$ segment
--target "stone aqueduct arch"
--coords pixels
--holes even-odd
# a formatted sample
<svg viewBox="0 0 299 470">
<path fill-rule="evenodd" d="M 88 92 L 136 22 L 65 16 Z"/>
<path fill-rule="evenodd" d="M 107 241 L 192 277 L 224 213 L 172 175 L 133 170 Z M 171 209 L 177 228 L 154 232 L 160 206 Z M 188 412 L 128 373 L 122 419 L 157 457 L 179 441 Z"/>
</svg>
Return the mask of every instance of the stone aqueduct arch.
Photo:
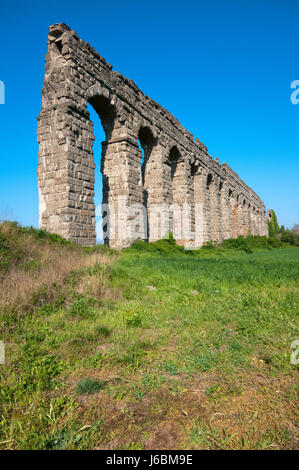
<svg viewBox="0 0 299 470">
<path fill-rule="evenodd" d="M 190 235 L 178 241 L 186 246 L 197 246 L 209 240 L 221 240 L 246 234 L 268 235 L 264 202 L 238 176 L 226 163 L 221 164 L 209 155 L 206 147 L 196 139 L 166 110 L 141 92 L 134 83 L 117 72 L 87 43 L 81 39 L 66 24 L 56 24 L 49 27 L 48 44 L 41 110 L 38 121 L 39 162 L 38 166 L 40 227 L 83 245 L 92 245 L 96 243 L 95 226 L 94 186 L 95 167 L 93 155 L 93 126 L 87 110 L 87 103 L 91 104 L 101 119 L 106 138 L 102 145 L 101 171 L 103 176 L 103 203 L 108 205 L 110 231 L 109 242 L 112 247 L 119 248 L 129 245 L 138 238 L 152 241 L 161 238 L 178 223 L 168 205 L 184 208 L 190 227 Z M 130 206 L 145 204 L 148 225 L 141 223 L 137 227 Z M 141 168 L 142 153 L 138 145 L 138 138 L 144 151 L 144 161 Z"/>
</svg>

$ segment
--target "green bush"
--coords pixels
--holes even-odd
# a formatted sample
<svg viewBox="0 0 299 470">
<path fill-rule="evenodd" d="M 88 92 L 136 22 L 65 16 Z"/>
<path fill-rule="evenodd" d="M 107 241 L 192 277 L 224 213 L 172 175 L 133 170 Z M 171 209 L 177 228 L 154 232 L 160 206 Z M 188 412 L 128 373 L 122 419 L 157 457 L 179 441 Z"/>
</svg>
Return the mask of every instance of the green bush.
<svg viewBox="0 0 299 470">
<path fill-rule="evenodd" d="M 3 401 L 6 402 L 16 402 L 26 393 L 30 393 L 36 391 L 41 391 L 54 389 L 58 384 L 56 378 L 62 371 L 64 367 L 64 363 L 53 354 L 43 350 L 36 344 L 35 340 L 28 338 L 28 342 L 22 347 L 22 352 L 16 364 L 17 370 L 17 376 L 16 381 L 9 384 L 4 385 L 0 387 Z"/>
<path fill-rule="evenodd" d="M 248 239 L 246 239 L 242 236 L 238 236 L 237 238 L 233 239 L 234 238 L 225 240 L 221 243 L 221 247 L 223 248 L 227 248 L 237 250 L 245 251 L 251 253 L 252 251 L 250 247 L 250 244 Z"/>
<path fill-rule="evenodd" d="M 282 243 L 286 243 L 290 245 L 297 246 L 299 246 L 299 235 L 292 231 L 287 229 L 288 230 L 284 230 L 284 229 L 280 231 L 280 240 Z"/>
<path fill-rule="evenodd" d="M 152 347 L 151 343 L 147 341 L 137 341 L 129 347 L 124 355 L 118 359 L 118 362 L 123 363 L 129 365 L 135 369 L 139 368 L 141 365 L 143 360 L 148 353 L 148 349 Z"/>
<path fill-rule="evenodd" d="M 178 368 L 176 364 L 169 362 L 165 365 L 165 370 L 171 374 L 169 375 L 177 375 L 178 373 Z"/>
<path fill-rule="evenodd" d="M 277 237 L 256 236 L 250 235 L 247 237 L 239 236 L 236 238 L 227 239 L 220 243 L 216 241 L 208 241 L 201 248 L 193 250 L 186 250 L 184 247 L 177 245 L 173 238 L 165 239 L 150 243 L 139 241 L 135 243 L 130 247 L 123 251 L 128 253 L 136 252 L 148 252 L 148 253 L 167 256 L 180 255 L 191 257 L 201 256 L 203 254 L 213 253 L 218 254 L 227 251 L 242 251 L 249 254 L 256 250 L 265 249 L 281 248 L 285 242 L 286 243 L 296 245 L 296 236 L 289 232 L 279 240 Z"/>
<path fill-rule="evenodd" d="M 29 227 L 22 227 L 17 225 L 16 230 L 21 234 L 26 234 L 33 235 L 36 240 L 45 240 L 54 245 L 71 245 L 71 242 L 70 242 L 64 238 L 54 233 L 50 233 L 43 229 L 36 229 L 31 226 Z"/>
<path fill-rule="evenodd" d="M 97 326 L 95 329 L 95 334 L 101 336 L 106 337 L 110 336 L 111 332 L 111 331 L 108 327 L 102 326 Z"/>
<path fill-rule="evenodd" d="M 0 225 L 0 271 L 7 271 L 11 265 L 20 265 L 20 267 L 26 271 L 41 268 L 37 260 L 28 259 L 28 253 L 25 252 L 21 242 L 26 236 L 32 236 L 36 241 L 48 243 L 54 245 L 66 245 L 71 247 L 74 249 L 80 249 L 77 245 L 73 244 L 56 234 L 49 233 L 44 230 L 31 227 L 22 227 L 16 222 L 2 222 Z"/>
<path fill-rule="evenodd" d="M 97 303 L 96 299 L 90 298 L 80 298 L 74 302 L 73 303 L 70 308 L 69 312 L 71 316 L 78 317 L 82 319 L 86 318 L 90 318 L 95 315 L 95 311 L 94 307 Z"/>
<path fill-rule="evenodd" d="M 12 263 L 17 263 L 21 262 L 24 258 L 24 253 L 22 249 L 18 245 L 16 242 L 16 237 L 11 235 L 10 231 L 6 232 L 0 232 L 0 271 L 6 272 L 9 268 Z M 1 223 L 0 226 L 1 228 Z"/>
<path fill-rule="evenodd" d="M 89 394 L 90 395 L 98 392 L 104 388 L 105 386 L 105 382 L 94 379 L 87 378 L 79 381 L 76 388 L 76 393 L 79 395 L 85 394 Z"/>
<path fill-rule="evenodd" d="M 6 271 L 10 265 L 12 252 L 12 245 L 11 243 L 4 234 L 0 232 L 0 270 Z"/>
<path fill-rule="evenodd" d="M 66 448 L 71 439 L 71 434 L 65 429 L 64 429 L 58 433 L 53 435 L 50 439 L 46 440 L 45 445 L 45 449 L 48 450 L 62 450 Z"/>
<path fill-rule="evenodd" d="M 166 255 L 169 254 L 187 254 L 187 250 L 184 249 L 184 247 L 177 245 L 172 233 L 169 233 L 167 238 L 162 239 L 155 242 L 148 243 L 141 240 L 137 241 L 130 247 L 123 251 L 143 251 L 141 252 L 147 251 L 152 253 L 155 252 Z"/>
<path fill-rule="evenodd" d="M 127 326 L 132 327 L 137 327 L 141 326 L 142 322 L 142 319 L 140 314 L 136 312 L 131 315 L 131 316 L 126 319 L 126 322 Z"/>
</svg>

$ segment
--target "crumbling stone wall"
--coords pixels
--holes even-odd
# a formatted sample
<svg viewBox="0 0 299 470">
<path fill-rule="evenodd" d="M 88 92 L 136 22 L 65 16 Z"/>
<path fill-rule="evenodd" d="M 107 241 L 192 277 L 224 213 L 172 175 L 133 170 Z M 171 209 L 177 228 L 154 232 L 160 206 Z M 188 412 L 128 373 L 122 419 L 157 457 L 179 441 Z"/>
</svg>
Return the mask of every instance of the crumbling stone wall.
<svg viewBox="0 0 299 470">
<path fill-rule="evenodd" d="M 106 139 L 102 144 L 101 171 L 103 176 L 103 210 L 105 237 L 112 247 L 120 248 L 128 245 L 137 239 L 154 240 L 162 238 L 169 231 L 176 232 L 178 242 L 187 246 L 199 246 L 206 241 L 223 239 L 247 234 L 268 235 L 265 207 L 262 201 L 238 176 L 226 163 L 220 164 L 218 159 L 212 159 L 206 147 L 181 126 L 175 118 L 157 103 L 142 93 L 134 83 L 117 72 L 87 43 L 81 39 L 66 24 L 56 24 L 49 27 L 44 83 L 42 91 L 42 107 L 38 120 L 39 161 L 38 167 L 40 227 L 59 234 L 68 239 L 84 245 L 92 245 L 96 242 L 94 193 L 95 165 L 93 155 L 94 134 L 87 107 L 89 102 L 98 114 L 105 132 Z M 138 139 L 144 152 L 144 161 L 141 166 L 142 154 L 138 144 Z"/>
</svg>

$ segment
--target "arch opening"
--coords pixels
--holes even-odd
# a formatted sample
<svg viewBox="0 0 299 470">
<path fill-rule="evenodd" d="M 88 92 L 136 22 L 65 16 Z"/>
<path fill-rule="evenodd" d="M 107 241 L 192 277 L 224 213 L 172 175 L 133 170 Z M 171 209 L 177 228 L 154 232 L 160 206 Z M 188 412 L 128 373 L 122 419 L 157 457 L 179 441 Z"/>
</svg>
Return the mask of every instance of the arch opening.
<svg viewBox="0 0 299 470">
<path fill-rule="evenodd" d="M 170 167 L 171 171 L 171 180 L 173 183 L 177 169 L 178 163 L 181 157 L 181 155 L 179 151 L 176 146 L 173 146 L 170 150 L 168 158 L 168 163 Z"/>
<path fill-rule="evenodd" d="M 139 185 L 141 186 L 142 196 L 141 194 L 142 201 L 144 208 L 144 216 L 147 220 L 144 220 L 144 237 L 147 242 L 149 239 L 149 219 L 148 208 L 150 185 L 150 162 L 152 155 L 153 149 L 156 145 L 156 141 L 150 128 L 146 127 L 140 127 L 137 140 L 139 148 L 141 153 L 140 166 L 140 174 Z"/>
<path fill-rule="evenodd" d="M 211 184 L 213 179 L 212 174 L 209 173 L 207 176 L 207 177 L 206 183 L 207 189 L 210 189 Z"/>
<path fill-rule="evenodd" d="M 191 187 L 191 225 L 191 229 L 190 234 L 193 241 L 195 241 L 196 233 L 196 225 L 195 210 L 195 206 L 196 202 L 198 203 L 199 201 L 196 201 L 196 196 L 197 198 L 196 192 L 197 186 L 195 183 L 198 167 L 194 161 L 190 166 Z"/>
<path fill-rule="evenodd" d="M 116 112 L 115 108 L 109 101 L 106 97 L 97 95 L 88 100 L 88 102 L 93 108 L 99 117 L 101 121 L 105 134 L 106 141 L 111 140 L 115 122 Z"/>
<path fill-rule="evenodd" d="M 143 187 L 145 183 L 145 180 L 147 164 L 150 159 L 152 153 L 153 147 L 154 147 L 156 143 L 154 137 L 150 128 L 146 127 L 141 127 L 138 134 L 138 141 L 139 147 L 142 153 L 142 157 L 140 162 L 141 170 L 141 180 Z"/>
<path fill-rule="evenodd" d="M 181 188 L 183 183 L 183 179 L 182 158 L 181 154 L 176 146 L 172 146 L 167 157 L 166 164 L 168 165 L 169 185 L 168 193 L 169 211 L 169 231 L 172 233 L 176 240 L 180 240 L 182 237 L 182 213 L 181 215 L 182 195 Z"/>
<path fill-rule="evenodd" d="M 96 238 L 96 243 L 109 243 L 107 227 L 107 223 L 103 224 L 103 220 L 108 213 L 102 213 L 102 203 L 108 203 L 109 195 L 109 181 L 103 170 L 105 157 L 107 150 L 107 142 L 112 139 L 116 115 L 116 110 L 110 103 L 108 99 L 102 96 L 94 96 L 87 101 L 87 108 L 92 126 L 93 135 L 94 139 L 92 149 L 94 165 L 94 197 L 93 195 L 95 210 Z"/>
</svg>

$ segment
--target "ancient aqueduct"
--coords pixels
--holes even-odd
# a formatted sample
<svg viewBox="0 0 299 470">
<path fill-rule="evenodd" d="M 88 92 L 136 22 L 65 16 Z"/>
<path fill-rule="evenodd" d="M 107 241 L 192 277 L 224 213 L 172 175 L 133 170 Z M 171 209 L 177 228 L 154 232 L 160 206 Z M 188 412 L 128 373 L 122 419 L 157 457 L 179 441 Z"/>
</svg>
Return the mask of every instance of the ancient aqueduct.
<svg viewBox="0 0 299 470">
<path fill-rule="evenodd" d="M 96 241 L 94 194 L 95 164 L 93 154 L 94 133 L 86 103 L 91 103 L 101 120 L 107 138 L 102 144 L 101 170 L 103 178 L 103 216 L 106 241 L 114 248 L 126 247 L 138 238 L 152 241 L 162 238 L 170 231 L 178 233 L 177 241 L 189 247 L 198 246 L 209 240 L 220 240 L 246 234 L 267 235 L 267 225 L 265 205 L 253 190 L 246 185 L 226 163 L 221 164 L 209 155 L 206 147 L 181 126 L 175 118 L 157 103 L 142 93 L 134 83 L 117 72 L 87 43 L 65 24 L 56 24 L 49 27 L 44 84 L 42 91 L 42 107 L 38 120 L 39 161 L 38 167 L 40 227 L 83 245 L 94 245 Z M 138 146 L 138 139 L 143 150 Z"/>
</svg>

